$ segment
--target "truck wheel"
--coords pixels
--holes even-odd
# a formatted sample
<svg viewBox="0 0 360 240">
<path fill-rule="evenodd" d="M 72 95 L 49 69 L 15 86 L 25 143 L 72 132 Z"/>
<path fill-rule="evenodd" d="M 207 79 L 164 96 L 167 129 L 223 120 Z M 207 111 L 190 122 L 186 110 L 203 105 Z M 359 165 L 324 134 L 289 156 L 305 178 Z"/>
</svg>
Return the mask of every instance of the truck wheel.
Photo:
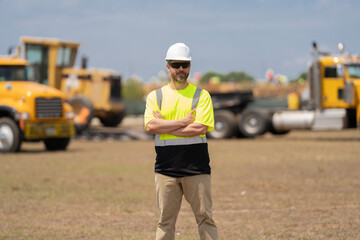
<svg viewBox="0 0 360 240">
<path fill-rule="evenodd" d="M 51 138 L 49 139 L 45 139 L 44 142 L 46 149 L 49 151 L 66 150 L 67 147 L 70 141 L 70 138 Z"/>
<path fill-rule="evenodd" d="M 215 124 L 215 128 L 214 130 L 207 133 L 209 138 L 218 139 L 230 138 L 235 135 L 236 129 L 236 123 L 235 116 L 232 112 L 224 110 L 218 110 L 220 111 L 215 111 L 214 116 Z"/>
<path fill-rule="evenodd" d="M 115 127 L 121 123 L 125 116 L 126 115 L 125 112 L 120 112 L 122 113 L 113 114 L 106 117 L 99 117 L 100 121 L 103 125 L 103 126 L 108 127 Z"/>
<path fill-rule="evenodd" d="M 75 125 L 76 132 L 78 133 L 86 129 L 89 125 L 94 115 L 94 109 L 93 105 L 91 101 L 85 97 L 81 96 L 76 96 L 68 100 L 68 102 L 73 108 L 75 115 L 74 121 Z"/>
<path fill-rule="evenodd" d="M 22 141 L 19 127 L 18 126 L 12 119 L 7 117 L 2 117 L 4 118 L 0 118 L 0 152 L 16 152 L 20 150 L 21 141 Z"/>
<path fill-rule="evenodd" d="M 260 110 L 252 109 L 247 109 L 249 110 L 245 110 L 241 115 L 241 118 L 238 126 L 239 128 L 240 133 L 244 136 L 249 138 L 264 134 L 268 129 L 269 122 L 267 113 Z"/>
</svg>

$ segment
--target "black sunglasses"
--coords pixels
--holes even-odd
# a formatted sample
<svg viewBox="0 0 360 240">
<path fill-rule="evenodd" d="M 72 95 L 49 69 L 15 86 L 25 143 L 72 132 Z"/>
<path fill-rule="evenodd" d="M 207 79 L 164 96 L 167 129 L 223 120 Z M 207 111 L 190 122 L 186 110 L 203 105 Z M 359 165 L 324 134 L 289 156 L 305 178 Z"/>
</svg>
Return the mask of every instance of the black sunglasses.
<svg viewBox="0 0 360 240">
<path fill-rule="evenodd" d="M 185 69 L 186 68 L 188 68 L 190 66 L 190 62 L 171 62 L 167 64 L 171 65 L 169 66 L 175 69 L 179 69 L 180 67 L 180 66 Z"/>
</svg>

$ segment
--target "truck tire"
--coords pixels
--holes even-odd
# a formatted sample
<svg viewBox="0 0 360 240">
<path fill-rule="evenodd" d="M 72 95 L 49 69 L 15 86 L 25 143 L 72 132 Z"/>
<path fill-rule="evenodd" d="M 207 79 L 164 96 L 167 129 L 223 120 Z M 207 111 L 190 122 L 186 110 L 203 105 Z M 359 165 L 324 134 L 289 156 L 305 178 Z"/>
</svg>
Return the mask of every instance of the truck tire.
<svg viewBox="0 0 360 240">
<path fill-rule="evenodd" d="M 219 139 L 230 138 L 236 134 L 236 123 L 235 116 L 232 112 L 225 110 L 218 110 L 220 111 L 215 111 L 214 116 L 215 122 L 215 126 L 214 130 L 207 133 L 209 138 L 215 139 Z"/>
<path fill-rule="evenodd" d="M 115 127 L 121 123 L 125 116 L 126 115 L 125 112 L 120 112 L 122 113 L 112 114 L 106 117 L 99 117 L 100 121 L 101 122 L 103 126 L 108 127 Z"/>
<path fill-rule="evenodd" d="M 73 108 L 75 115 L 74 121 L 76 132 L 79 133 L 88 128 L 89 125 L 94 116 L 94 108 L 92 102 L 87 98 L 83 96 L 73 96 L 75 97 L 69 99 L 68 102 Z"/>
<path fill-rule="evenodd" d="M 267 131 L 269 127 L 269 117 L 267 112 L 265 111 L 260 110 L 256 109 L 246 109 L 241 115 L 241 117 L 238 126 L 240 133 L 245 137 L 250 138 L 264 134 Z"/>
<path fill-rule="evenodd" d="M 0 117 L 0 152 L 18 152 L 20 149 L 21 142 L 22 142 L 20 129 L 19 128 L 15 121 L 10 118 L 6 117 L 2 117 L 1 119 Z"/>
<path fill-rule="evenodd" d="M 48 138 L 50 139 L 45 139 L 44 142 L 46 149 L 49 151 L 66 150 L 68 145 L 70 141 L 70 138 Z"/>
</svg>

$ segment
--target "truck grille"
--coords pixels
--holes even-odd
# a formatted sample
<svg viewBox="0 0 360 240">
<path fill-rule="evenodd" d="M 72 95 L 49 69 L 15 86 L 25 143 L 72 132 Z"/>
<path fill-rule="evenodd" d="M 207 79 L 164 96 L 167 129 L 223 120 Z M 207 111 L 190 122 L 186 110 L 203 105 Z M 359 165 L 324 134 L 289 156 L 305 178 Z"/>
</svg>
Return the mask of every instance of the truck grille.
<svg viewBox="0 0 360 240">
<path fill-rule="evenodd" d="M 40 119 L 49 118 L 61 118 L 62 116 L 62 102 L 61 98 L 36 98 L 36 117 Z"/>
</svg>

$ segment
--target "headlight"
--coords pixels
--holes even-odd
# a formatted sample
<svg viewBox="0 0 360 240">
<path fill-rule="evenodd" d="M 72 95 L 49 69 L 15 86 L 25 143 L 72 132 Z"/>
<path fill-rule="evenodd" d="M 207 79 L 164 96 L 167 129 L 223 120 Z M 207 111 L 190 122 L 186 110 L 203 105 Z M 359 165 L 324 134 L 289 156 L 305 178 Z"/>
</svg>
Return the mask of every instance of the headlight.
<svg viewBox="0 0 360 240">
<path fill-rule="evenodd" d="M 24 112 L 20 114 L 20 119 L 24 120 L 28 120 L 30 118 L 30 114 L 26 112 Z"/>
<path fill-rule="evenodd" d="M 75 117 L 75 113 L 72 111 L 66 111 L 65 114 L 65 118 L 68 119 L 73 119 Z"/>
</svg>

